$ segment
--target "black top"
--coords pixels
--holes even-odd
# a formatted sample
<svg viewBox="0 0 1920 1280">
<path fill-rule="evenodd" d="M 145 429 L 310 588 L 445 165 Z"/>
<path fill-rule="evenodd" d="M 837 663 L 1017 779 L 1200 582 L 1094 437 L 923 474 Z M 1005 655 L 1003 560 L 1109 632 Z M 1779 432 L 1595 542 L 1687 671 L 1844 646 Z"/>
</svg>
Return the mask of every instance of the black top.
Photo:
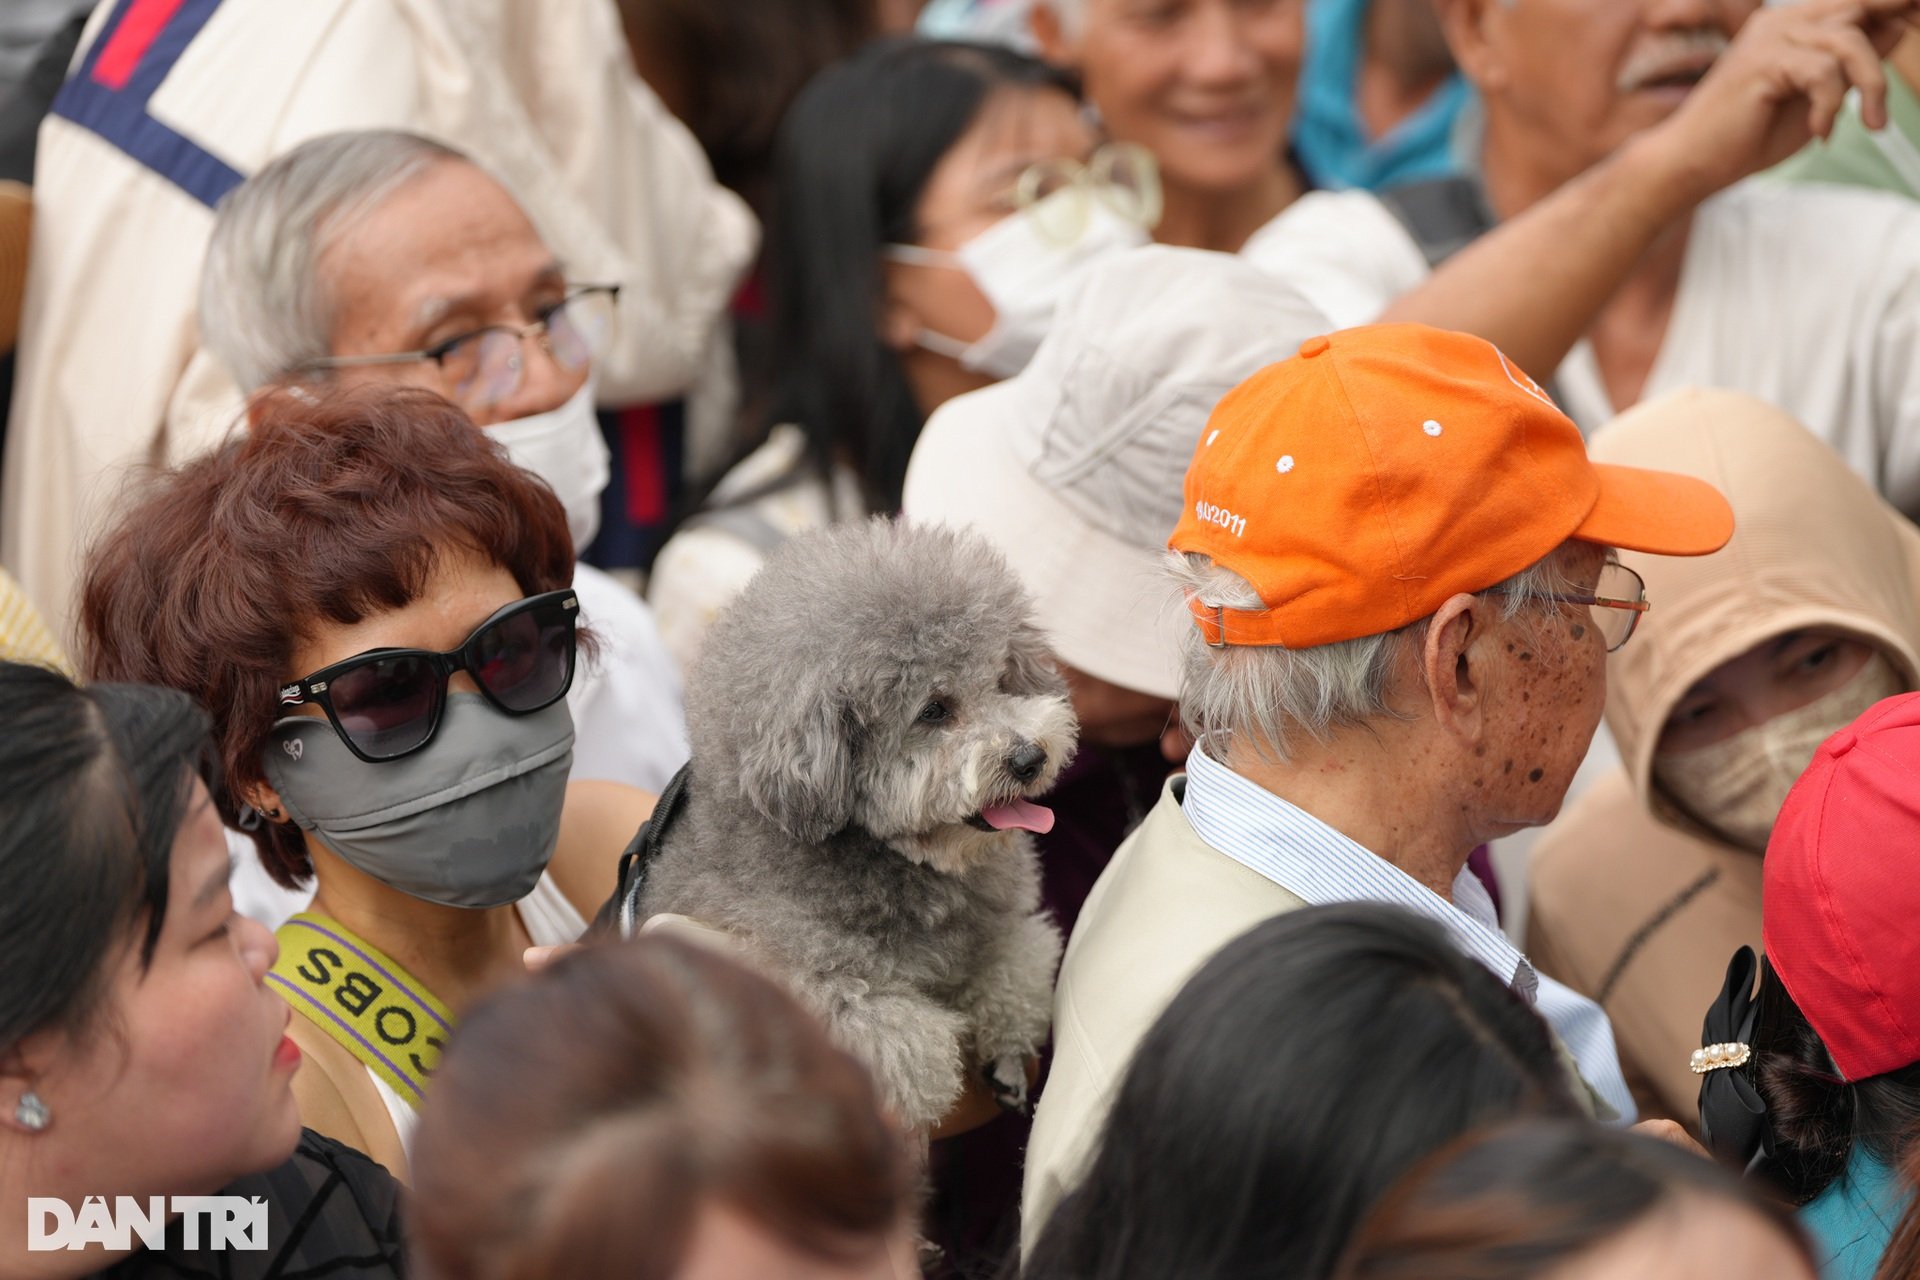
<svg viewBox="0 0 1920 1280">
<path fill-rule="evenodd" d="M 178 1218 L 169 1225 L 166 1250 L 137 1252 L 97 1274 L 116 1280 L 169 1280 L 178 1276 L 214 1280 L 298 1280 L 326 1277 L 400 1278 L 405 1274 L 398 1209 L 400 1186 L 386 1170 L 361 1153 L 310 1130 L 303 1130 L 299 1146 L 286 1162 L 264 1173 L 241 1178 L 221 1194 L 265 1198 L 268 1208 L 267 1248 L 262 1251 L 197 1249 L 190 1252 L 180 1247 L 182 1224 Z"/>
</svg>

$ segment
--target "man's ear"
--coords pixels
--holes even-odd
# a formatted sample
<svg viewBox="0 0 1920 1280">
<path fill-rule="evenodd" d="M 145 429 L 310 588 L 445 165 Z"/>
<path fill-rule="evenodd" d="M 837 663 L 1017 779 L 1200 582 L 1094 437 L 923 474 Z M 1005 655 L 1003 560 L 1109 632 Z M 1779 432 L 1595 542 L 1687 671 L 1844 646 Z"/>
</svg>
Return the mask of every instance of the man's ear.
<svg viewBox="0 0 1920 1280">
<path fill-rule="evenodd" d="M 1422 647 L 1422 664 L 1432 716 L 1441 729 L 1462 742 L 1478 741 L 1483 727 L 1487 625 L 1486 606 L 1475 596 L 1463 593 L 1450 597 L 1430 619 Z"/>
<path fill-rule="evenodd" d="M 247 398 L 245 412 L 249 431 L 256 429 L 275 414 L 276 408 L 285 409 L 318 404 L 318 397 L 314 391 L 296 379 L 271 384 L 256 391 Z M 290 378 L 297 379 L 299 375 L 289 375 Z"/>
<path fill-rule="evenodd" d="M 1509 19 L 1508 9 L 1513 0 L 1433 0 L 1449 49 L 1465 77 L 1483 92 L 1497 91 L 1506 84 L 1508 76 L 1501 53 L 1504 43 L 1499 37 L 1501 25 Z"/>
<path fill-rule="evenodd" d="M 1079 40 L 1069 38 L 1065 22 L 1055 5 L 1056 0 L 1036 0 L 1029 10 L 1029 27 L 1044 61 L 1057 67 L 1078 69 L 1080 57 Z M 1083 5 L 1094 0 L 1077 0 Z"/>
</svg>

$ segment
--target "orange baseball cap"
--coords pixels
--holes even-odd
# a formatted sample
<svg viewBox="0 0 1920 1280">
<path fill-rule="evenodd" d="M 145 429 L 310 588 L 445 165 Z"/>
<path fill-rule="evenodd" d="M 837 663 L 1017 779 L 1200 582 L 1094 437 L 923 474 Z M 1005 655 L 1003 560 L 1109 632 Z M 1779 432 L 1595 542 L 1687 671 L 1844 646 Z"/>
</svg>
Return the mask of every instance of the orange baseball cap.
<svg viewBox="0 0 1920 1280">
<path fill-rule="evenodd" d="M 1485 339 L 1413 324 L 1384 323 L 1306 340 L 1295 357 L 1264 368 L 1224 396 L 1211 414 L 1186 475 L 1184 510 L 1167 544 L 1176 551 L 1200 553 L 1249 580 L 1267 606 L 1256 611 L 1189 606 L 1209 643 L 1304 648 L 1390 631 L 1431 615 L 1454 593 L 1484 591 L 1541 560 L 1569 538 L 1659 555 L 1705 555 L 1722 548 L 1733 532 L 1733 514 L 1722 494 L 1696 477 L 1590 462 L 1579 430 L 1537 384 Z"/>
</svg>

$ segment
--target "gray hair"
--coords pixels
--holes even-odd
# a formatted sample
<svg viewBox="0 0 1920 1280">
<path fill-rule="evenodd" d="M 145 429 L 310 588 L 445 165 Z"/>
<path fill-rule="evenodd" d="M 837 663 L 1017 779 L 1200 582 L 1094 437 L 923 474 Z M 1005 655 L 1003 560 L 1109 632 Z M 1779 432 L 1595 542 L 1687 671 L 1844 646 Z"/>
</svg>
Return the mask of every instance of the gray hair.
<svg viewBox="0 0 1920 1280">
<path fill-rule="evenodd" d="M 305 361 L 329 356 L 334 302 L 314 266 L 331 245 L 404 184 L 438 162 L 469 159 L 455 149 L 414 134 L 389 129 L 330 133 L 307 141 L 272 161 L 220 201 L 201 277 L 198 315 L 202 341 L 248 394 L 283 377 Z"/>
<path fill-rule="evenodd" d="M 1192 735 L 1237 735 L 1263 758 L 1283 763 L 1299 733 L 1325 744 L 1333 730 L 1400 716 L 1386 702 L 1387 685 L 1402 647 L 1422 644 L 1430 618 L 1424 618 L 1392 631 L 1297 650 L 1276 646 L 1210 646 L 1197 627 L 1185 629 L 1180 704 L 1183 721 Z M 1239 574 L 1215 564 L 1203 554 L 1168 552 L 1166 566 L 1186 595 L 1205 605 L 1247 609 L 1266 607 L 1255 588 Z M 1557 550 L 1533 565 L 1478 594 L 1500 593 L 1502 618 L 1510 619 L 1558 594 L 1573 591 Z"/>
</svg>

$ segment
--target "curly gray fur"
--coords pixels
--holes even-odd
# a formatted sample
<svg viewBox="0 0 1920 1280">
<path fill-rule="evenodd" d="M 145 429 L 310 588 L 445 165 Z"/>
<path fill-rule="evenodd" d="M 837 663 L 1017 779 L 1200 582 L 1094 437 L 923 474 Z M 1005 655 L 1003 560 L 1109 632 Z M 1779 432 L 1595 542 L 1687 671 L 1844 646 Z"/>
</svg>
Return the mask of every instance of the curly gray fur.
<svg viewBox="0 0 1920 1280">
<path fill-rule="evenodd" d="M 1024 1102 L 1024 1064 L 1046 1038 L 1061 935 L 1040 907 L 1038 857 L 1026 832 L 979 830 L 983 807 L 1046 792 L 1076 746 L 1075 720 L 1024 593 L 1000 556 L 977 537 L 876 519 L 797 538 L 780 549 L 714 625 L 687 687 L 693 771 L 685 812 L 670 829 L 643 890 L 642 913 L 680 912 L 728 932 L 788 981 L 824 1018 L 835 1039 L 866 1062 L 899 1119 L 916 1130 L 936 1123 L 959 1097 L 964 1072 L 983 1072 L 1007 1102 Z"/>
</svg>

